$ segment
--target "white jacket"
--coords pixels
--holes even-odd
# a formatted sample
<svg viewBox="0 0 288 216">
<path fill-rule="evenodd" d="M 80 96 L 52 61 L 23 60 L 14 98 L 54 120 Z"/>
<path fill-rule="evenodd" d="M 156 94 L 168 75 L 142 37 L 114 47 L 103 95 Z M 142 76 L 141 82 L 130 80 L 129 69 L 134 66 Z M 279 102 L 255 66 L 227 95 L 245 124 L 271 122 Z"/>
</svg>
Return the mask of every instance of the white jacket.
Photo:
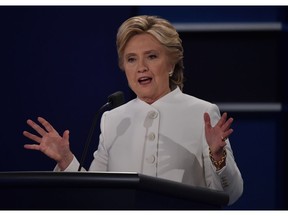
<svg viewBox="0 0 288 216">
<path fill-rule="evenodd" d="M 224 191 L 229 194 L 229 204 L 234 203 L 241 195 L 243 191 L 243 181 L 239 170 L 235 162 L 230 144 L 228 139 L 226 149 L 227 153 L 226 166 L 217 172 L 209 157 L 209 150 L 204 131 L 204 112 L 208 112 L 210 116 L 212 127 L 216 124 L 220 118 L 220 113 L 217 106 L 189 95 L 183 94 L 179 88 L 176 89 L 150 105 L 137 98 L 125 104 L 110 111 L 105 112 L 101 119 L 101 131 L 98 149 L 94 154 L 94 159 L 91 164 L 89 171 L 136 172 L 156 177 L 168 179 L 186 184 Z M 79 165 L 78 161 L 75 157 L 70 165 L 65 171 L 76 171 Z"/>
</svg>

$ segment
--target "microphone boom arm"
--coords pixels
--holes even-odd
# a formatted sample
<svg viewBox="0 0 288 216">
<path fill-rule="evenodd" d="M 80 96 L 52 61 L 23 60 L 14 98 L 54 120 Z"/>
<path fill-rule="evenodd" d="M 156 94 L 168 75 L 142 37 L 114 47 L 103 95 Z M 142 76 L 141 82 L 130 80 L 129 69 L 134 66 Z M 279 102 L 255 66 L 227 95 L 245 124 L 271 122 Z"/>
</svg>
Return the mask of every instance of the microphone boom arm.
<svg viewBox="0 0 288 216">
<path fill-rule="evenodd" d="M 120 91 L 114 93 L 108 97 L 108 102 L 101 107 L 95 114 L 93 119 L 92 124 L 89 131 L 88 137 L 87 137 L 83 152 L 82 151 L 81 159 L 79 163 L 78 171 L 81 171 L 81 169 L 85 161 L 85 160 L 88 150 L 90 144 L 94 133 L 97 121 L 99 114 L 103 112 L 106 109 L 113 109 L 123 104 L 125 101 L 123 93 Z"/>
</svg>

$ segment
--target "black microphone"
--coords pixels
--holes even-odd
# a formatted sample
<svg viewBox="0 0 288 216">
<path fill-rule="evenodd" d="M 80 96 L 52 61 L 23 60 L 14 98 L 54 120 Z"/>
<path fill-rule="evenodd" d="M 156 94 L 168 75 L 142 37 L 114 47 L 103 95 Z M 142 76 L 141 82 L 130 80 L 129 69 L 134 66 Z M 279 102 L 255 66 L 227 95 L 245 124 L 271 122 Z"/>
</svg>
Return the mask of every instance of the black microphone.
<svg viewBox="0 0 288 216">
<path fill-rule="evenodd" d="M 125 100 L 123 92 L 119 91 L 118 91 L 108 96 L 108 102 L 105 104 L 95 113 L 92 124 L 90 128 L 89 132 L 84 148 L 81 158 L 80 163 L 78 169 L 78 171 L 80 171 L 85 161 L 86 155 L 94 133 L 97 122 L 98 117 L 100 113 L 101 113 L 106 109 L 113 109 L 125 103 Z"/>
</svg>

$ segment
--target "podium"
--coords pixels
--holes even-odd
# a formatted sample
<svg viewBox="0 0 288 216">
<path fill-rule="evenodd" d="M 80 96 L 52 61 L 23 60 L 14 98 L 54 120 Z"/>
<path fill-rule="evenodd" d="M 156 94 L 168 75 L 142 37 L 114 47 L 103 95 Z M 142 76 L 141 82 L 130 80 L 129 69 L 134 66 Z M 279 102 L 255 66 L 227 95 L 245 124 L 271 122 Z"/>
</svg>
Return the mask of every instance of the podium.
<svg viewBox="0 0 288 216">
<path fill-rule="evenodd" d="M 92 172 L 2 172 L 0 175 L 0 210 L 192 210 L 221 209 L 228 204 L 229 198 L 226 193 L 199 187 L 195 187 L 172 181 L 135 173 Z"/>
</svg>

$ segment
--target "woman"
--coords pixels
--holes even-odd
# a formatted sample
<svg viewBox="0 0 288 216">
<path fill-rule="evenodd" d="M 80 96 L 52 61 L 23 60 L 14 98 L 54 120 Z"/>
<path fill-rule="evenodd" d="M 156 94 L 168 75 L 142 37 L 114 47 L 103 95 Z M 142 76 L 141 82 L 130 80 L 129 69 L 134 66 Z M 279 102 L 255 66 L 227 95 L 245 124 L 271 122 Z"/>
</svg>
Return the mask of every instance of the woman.
<svg viewBox="0 0 288 216">
<path fill-rule="evenodd" d="M 89 171 L 130 171 L 198 186 L 224 191 L 228 193 L 230 199 L 229 204 L 234 203 L 241 195 L 243 191 L 243 181 L 239 170 L 235 162 L 228 138 L 233 131 L 230 127 L 233 119 L 227 117 L 226 112 L 221 116 L 217 106 L 197 98 L 182 93 L 183 83 L 183 50 L 180 38 L 174 27 L 166 20 L 153 16 L 137 16 L 129 19 L 120 26 L 117 36 L 117 47 L 120 67 L 125 73 L 130 87 L 138 97 L 113 110 L 104 113 L 101 119 L 101 131 L 98 149 L 94 154 L 94 159 L 91 164 Z M 57 162 L 56 171 L 77 171 L 79 164 L 69 147 L 69 133 L 67 129 L 61 137 L 54 128 L 44 119 L 39 116 L 38 121 L 43 125 L 44 129 L 30 119 L 26 122 L 40 135 L 34 135 L 24 130 L 25 136 L 38 143 L 23 146 L 28 149 L 39 150 Z"/>
</svg>

